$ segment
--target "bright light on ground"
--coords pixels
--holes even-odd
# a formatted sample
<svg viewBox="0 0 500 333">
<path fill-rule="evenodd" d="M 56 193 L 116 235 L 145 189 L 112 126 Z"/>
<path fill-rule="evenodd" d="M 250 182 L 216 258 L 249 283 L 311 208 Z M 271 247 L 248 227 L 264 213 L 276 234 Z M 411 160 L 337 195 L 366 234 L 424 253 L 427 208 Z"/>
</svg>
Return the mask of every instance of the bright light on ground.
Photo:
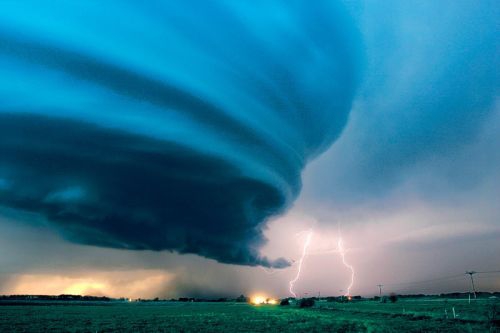
<svg viewBox="0 0 500 333">
<path fill-rule="evenodd" d="M 252 297 L 251 296 L 250 302 L 255 305 L 270 304 L 276 304 L 279 302 L 275 299 L 260 295 L 256 295 Z"/>
</svg>

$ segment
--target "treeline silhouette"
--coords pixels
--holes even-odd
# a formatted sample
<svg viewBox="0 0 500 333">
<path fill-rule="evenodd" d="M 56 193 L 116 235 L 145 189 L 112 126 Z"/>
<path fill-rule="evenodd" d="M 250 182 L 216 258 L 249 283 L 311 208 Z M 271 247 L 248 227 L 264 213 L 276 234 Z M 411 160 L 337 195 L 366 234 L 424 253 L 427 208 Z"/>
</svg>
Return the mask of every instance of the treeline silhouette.
<svg viewBox="0 0 500 333">
<path fill-rule="evenodd" d="M 126 302 L 248 302 L 249 298 L 243 295 L 236 298 L 201 298 L 185 297 L 166 299 L 161 299 L 157 298 L 151 299 L 144 299 L 112 298 L 104 296 L 89 296 L 63 294 L 59 295 L 0 295 L 0 305 L 5 304 L 16 304 L 52 302 L 83 302 Z M 426 294 L 397 294 L 391 293 L 390 296 L 383 296 L 382 299 L 393 297 L 396 299 L 428 298 L 463 299 L 469 297 L 469 292 L 455 292 L 453 293 L 446 293 L 430 295 Z M 351 302 L 371 300 L 380 301 L 380 296 L 369 297 L 355 296 L 348 297 L 344 296 L 329 296 L 325 297 L 311 297 L 302 299 L 309 299 L 313 301 L 342 302 Z M 476 292 L 477 298 L 486 298 L 493 297 L 500 298 L 500 292 L 480 292 Z M 289 305 L 291 300 L 293 302 L 301 300 L 290 297 L 281 299 L 281 305 Z"/>
<path fill-rule="evenodd" d="M 60 295 L 0 295 L 0 301 L 10 300 L 13 301 L 20 300 L 27 301 L 31 300 L 46 301 L 111 301 L 115 299 L 103 296 L 88 296 L 76 295 L 62 294 Z"/>
</svg>

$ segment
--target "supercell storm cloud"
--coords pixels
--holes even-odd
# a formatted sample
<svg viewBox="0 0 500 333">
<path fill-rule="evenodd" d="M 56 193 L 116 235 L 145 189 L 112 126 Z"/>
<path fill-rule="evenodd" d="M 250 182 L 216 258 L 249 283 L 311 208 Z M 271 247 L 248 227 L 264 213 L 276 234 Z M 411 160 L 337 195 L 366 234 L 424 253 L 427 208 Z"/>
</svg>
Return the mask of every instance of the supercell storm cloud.
<svg viewBox="0 0 500 333">
<path fill-rule="evenodd" d="M 358 78 L 359 58 L 357 33 L 344 11 L 329 1 L 299 2 L 273 2 L 271 11 L 267 2 L 219 1 L 180 1 L 153 4 L 62 2 L 53 7 L 34 2 L 13 3 L 0 13 L 0 84 L 2 88 L 0 112 L 0 206 L 39 214 L 66 239 L 82 244 L 131 249 L 173 250 L 182 253 L 193 253 L 227 263 L 281 267 L 289 265 L 285 259 L 271 260 L 258 254 L 265 239 L 261 233 L 267 219 L 287 209 L 300 190 L 300 173 L 309 160 L 327 148 L 339 135 L 347 119 Z"/>
</svg>

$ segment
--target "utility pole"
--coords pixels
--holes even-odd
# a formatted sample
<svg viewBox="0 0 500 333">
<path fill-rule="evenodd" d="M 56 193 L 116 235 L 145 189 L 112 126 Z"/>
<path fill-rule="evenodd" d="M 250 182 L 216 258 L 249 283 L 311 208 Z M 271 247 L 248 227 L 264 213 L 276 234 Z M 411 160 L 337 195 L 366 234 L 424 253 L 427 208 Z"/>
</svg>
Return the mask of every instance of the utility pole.
<svg viewBox="0 0 500 333">
<path fill-rule="evenodd" d="M 474 271 L 466 271 L 467 272 L 464 274 L 469 274 L 471 281 L 472 291 L 473 289 L 474 299 L 476 299 L 477 298 L 476 293 L 473 277 L 474 273 L 475 274 L 477 273 Z"/>
<path fill-rule="evenodd" d="M 379 288 L 379 296 L 381 300 L 382 298 L 382 289 L 383 285 L 379 284 L 377 285 Z"/>
</svg>

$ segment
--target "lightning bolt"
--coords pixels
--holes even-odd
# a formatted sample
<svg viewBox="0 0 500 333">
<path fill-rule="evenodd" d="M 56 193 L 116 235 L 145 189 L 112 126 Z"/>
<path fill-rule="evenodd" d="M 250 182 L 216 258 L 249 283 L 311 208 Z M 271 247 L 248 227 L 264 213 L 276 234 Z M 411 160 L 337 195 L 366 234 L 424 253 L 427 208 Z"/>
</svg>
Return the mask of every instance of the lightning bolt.
<svg viewBox="0 0 500 333">
<path fill-rule="evenodd" d="M 306 240 L 303 247 L 302 255 L 298 263 L 298 268 L 297 273 L 294 279 L 289 282 L 289 290 L 292 295 L 296 298 L 297 296 L 293 289 L 294 285 L 297 281 L 299 279 L 302 267 L 303 262 L 307 253 L 307 248 L 309 247 L 313 233 L 311 229 L 306 238 Z"/>
<path fill-rule="evenodd" d="M 347 294 L 344 296 L 350 296 L 350 291 L 354 283 L 354 278 L 355 272 L 353 266 L 348 263 L 347 262 L 345 258 L 347 252 L 344 248 L 342 238 L 339 232 L 338 244 L 337 245 L 338 249 L 338 253 L 339 253 L 342 259 L 344 266 L 348 268 L 351 272 L 351 278 L 349 286 L 347 288 Z"/>
</svg>

